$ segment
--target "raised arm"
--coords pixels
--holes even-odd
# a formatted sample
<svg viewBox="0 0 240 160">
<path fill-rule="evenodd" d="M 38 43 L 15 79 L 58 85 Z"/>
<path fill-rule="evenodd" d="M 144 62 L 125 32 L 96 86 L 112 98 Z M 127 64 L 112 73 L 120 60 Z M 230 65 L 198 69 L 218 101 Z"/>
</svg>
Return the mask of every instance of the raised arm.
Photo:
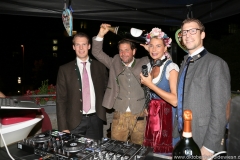
<svg viewBox="0 0 240 160">
<path fill-rule="evenodd" d="M 97 36 L 97 37 L 104 38 L 104 35 L 109 31 L 109 27 L 111 27 L 111 25 L 109 24 L 101 24 L 100 27 L 99 32 Z"/>
<path fill-rule="evenodd" d="M 100 27 L 99 32 L 97 36 L 93 37 L 92 42 L 93 43 L 92 46 L 92 53 L 95 58 L 102 63 L 109 69 L 111 67 L 112 57 L 110 57 L 102 50 L 103 44 L 104 35 L 109 31 L 108 27 L 112 26 L 108 24 L 102 24 Z"/>
</svg>

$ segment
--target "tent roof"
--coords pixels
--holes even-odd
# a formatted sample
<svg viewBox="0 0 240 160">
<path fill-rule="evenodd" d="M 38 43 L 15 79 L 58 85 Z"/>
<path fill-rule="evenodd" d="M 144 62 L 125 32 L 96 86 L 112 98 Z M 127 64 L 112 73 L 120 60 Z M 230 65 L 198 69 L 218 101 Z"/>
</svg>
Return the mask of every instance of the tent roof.
<svg viewBox="0 0 240 160">
<path fill-rule="evenodd" d="M 178 26 L 181 24 L 182 20 L 192 13 L 194 17 L 200 19 L 204 23 L 209 22 L 230 16 L 240 13 L 240 0 L 0 0 L 0 14 L 22 15 L 29 16 L 52 17 L 61 18 L 64 6 L 64 1 L 68 4 L 70 3 L 73 10 L 73 18 L 76 19 L 99 20 L 107 22 L 108 21 L 112 21 L 132 23 L 137 23 L 152 24 L 163 25 Z M 187 7 L 189 5 L 192 7 Z"/>
</svg>

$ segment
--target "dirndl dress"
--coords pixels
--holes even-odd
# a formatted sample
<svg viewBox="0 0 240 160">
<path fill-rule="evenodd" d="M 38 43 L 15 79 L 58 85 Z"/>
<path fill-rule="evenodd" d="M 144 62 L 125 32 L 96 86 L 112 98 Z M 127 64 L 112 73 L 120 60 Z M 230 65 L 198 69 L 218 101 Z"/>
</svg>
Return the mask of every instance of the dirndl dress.
<svg viewBox="0 0 240 160">
<path fill-rule="evenodd" d="M 148 146 L 153 148 L 153 152 L 158 153 L 172 153 L 173 147 L 173 139 L 172 135 L 173 127 L 173 117 L 175 114 L 176 109 L 160 97 L 155 93 L 151 91 L 150 95 L 150 99 L 151 99 L 148 105 L 148 112 L 147 121 L 144 139 L 143 145 Z M 164 65 L 163 69 L 162 69 L 159 81 L 154 85 L 156 85 L 167 92 L 170 92 L 170 87 L 169 82 L 165 75 L 166 75 L 166 67 L 173 61 L 169 60 L 164 64 Z"/>
<path fill-rule="evenodd" d="M 148 108 L 148 112 L 147 123 L 145 132 L 144 145 L 148 146 L 153 148 L 153 152 L 158 153 L 171 153 L 173 149 L 172 140 L 172 106 L 168 103 L 161 99 L 152 99 L 149 104 Z"/>
</svg>

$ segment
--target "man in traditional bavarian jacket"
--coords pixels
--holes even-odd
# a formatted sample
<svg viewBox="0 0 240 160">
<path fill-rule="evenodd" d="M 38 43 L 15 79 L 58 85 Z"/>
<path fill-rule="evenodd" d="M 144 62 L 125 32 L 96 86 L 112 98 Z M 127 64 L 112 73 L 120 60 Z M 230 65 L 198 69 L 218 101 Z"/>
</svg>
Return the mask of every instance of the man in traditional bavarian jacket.
<svg viewBox="0 0 240 160">
<path fill-rule="evenodd" d="M 130 41 L 126 40 L 121 40 L 118 44 L 119 53 L 113 57 L 109 57 L 102 49 L 104 35 L 109 31 L 109 24 L 101 24 L 99 32 L 96 37 L 93 37 L 93 44 L 92 53 L 94 57 L 106 66 L 109 70 L 109 79 L 107 88 L 104 97 L 103 102 L 103 106 L 109 109 L 114 108 L 115 110 L 113 117 L 111 128 L 111 138 L 115 140 L 127 141 L 129 136 L 131 142 L 137 144 L 142 144 L 143 140 L 146 120 L 145 119 L 143 105 L 144 107 L 145 101 L 144 91 L 141 85 L 140 80 L 140 76 L 142 65 L 146 64 L 150 61 L 148 57 L 144 57 L 140 59 L 133 58 L 136 52 L 136 48 L 134 44 Z"/>
<path fill-rule="evenodd" d="M 88 34 L 82 33 L 77 33 L 73 38 L 73 48 L 76 54 L 76 59 L 63 65 L 59 67 L 56 90 L 57 88 L 57 101 L 56 106 L 58 126 L 58 130 L 69 133 L 76 134 L 80 136 L 84 135 L 87 138 L 96 139 L 101 139 L 103 136 L 103 125 L 106 120 L 106 108 L 102 107 L 102 102 L 108 78 L 107 75 L 108 73 L 106 67 L 101 63 L 96 60 L 90 58 L 89 53 L 91 46 Z"/>
</svg>

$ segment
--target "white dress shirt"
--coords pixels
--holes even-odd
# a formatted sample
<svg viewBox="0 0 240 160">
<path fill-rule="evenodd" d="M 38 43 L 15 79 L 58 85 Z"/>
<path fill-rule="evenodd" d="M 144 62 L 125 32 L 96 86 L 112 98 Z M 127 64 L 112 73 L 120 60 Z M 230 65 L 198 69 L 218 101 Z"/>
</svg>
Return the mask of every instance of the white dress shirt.
<svg viewBox="0 0 240 160">
<path fill-rule="evenodd" d="M 96 112 L 95 105 L 96 98 L 95 96 L 95 92 L 92 80 L 90 67 L 91 63 L 89 61 L 89 56 L 88 58 L 85 62 L 87 62 L 86 64 L 86 68 L 89 80 L 90 90 L 91 107 L 89 111 L 88 112 L 89 113 L 87 113 L 84 111 L 83 110 L 83 114 L 89 114 L 94 113 Z M 77 57 L 77 65 L 79 69 L 80 73 L 82 79 L 83 75 L 82 77 L 83 70 L 83 64 L 80 62 L 84 62 L 85 61 L 83 61 Z"/>
</svg>

